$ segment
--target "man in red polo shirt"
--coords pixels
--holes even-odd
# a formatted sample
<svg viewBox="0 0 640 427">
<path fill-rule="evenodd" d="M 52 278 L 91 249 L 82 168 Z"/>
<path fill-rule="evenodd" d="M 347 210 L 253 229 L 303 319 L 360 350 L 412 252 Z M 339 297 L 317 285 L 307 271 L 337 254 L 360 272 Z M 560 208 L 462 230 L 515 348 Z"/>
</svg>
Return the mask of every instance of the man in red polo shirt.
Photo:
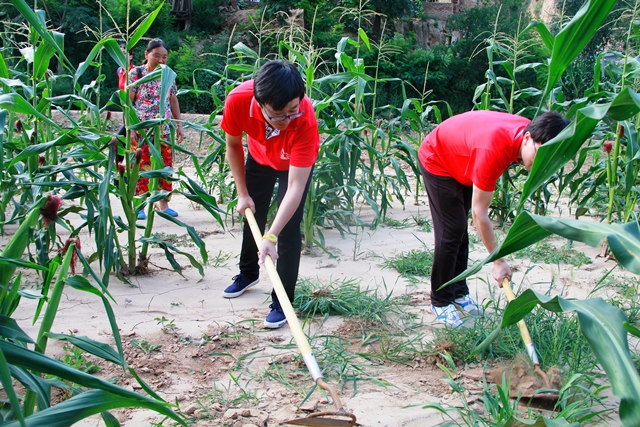
<svg viewBox="0 0 640 427">
<path fill-rule="evenodd" d="M 492 111 L 472 111 L 448 118 L 426 136 L 418 152 L 419 163 L 428 195 L 434 230 L 434 255 L 431 276 L 431 309 L 438 320 L 451 327 L 457 327 L 463 323 L 458 310 L 474 315 L 481 315 L 483 310 L 469 294 L 469 290 L 465 279 L 437 290 L 444 284 L 466 270 L 468 258 L 468 215 L 471 210 L 474 223 L 482 241 L 488 251 L 492 252 L 497 245 L 488 214 L 497 181 L 506 169 L 514 162 L 521 162 L 527 170 L 531 169 L 538 147 L 556 136 L 569 122 L 556 112 L 546 112 L 533 121 L 516 115 Z M 504 278 L 511 279 L 511 269 L 504 259 L 494 261 L 493 276 L 500 286 Z"/>
<path fill-rule="evenodd" d="M 257 248 L 248 224 L 244 224 L 242 245 L 239 264 L 240 273 L 233 278 L 234 282 L 224 290 L 223 297 L 236 298 L 259 282 L 259 266 L 269 254 L 277 264 L 277 270 L 289 298 L 293 303 L 301 253 L 301 235 L 300 226 L 303 216 L 304 204 L 313 168 L 319 149 L 319 132 L 312 103 L 305 95 L 305 87 L 303 79 L 295 66 L 285 61 L 269 61 L 262 66 L 253 80 L 247 81 L 231 91 L 225 102 L 221 127 L 226 133 L 227 157 L 238 193 L 237 209 L 242 215 L 248 207 L 254 212 L 260 230 L 264 232 L 275 185 L 278 180 L 277 202 L 278 208 L 274 220 L 264 235 L 261 247 Z M 271 310 L 264 323 L 266 328 L 279 328 L 287 322 L 274 290 L 272 292 Z M 247 134 L 248 155 L 245 161 L 242 139 L 243 132 Z"/>
</svg>

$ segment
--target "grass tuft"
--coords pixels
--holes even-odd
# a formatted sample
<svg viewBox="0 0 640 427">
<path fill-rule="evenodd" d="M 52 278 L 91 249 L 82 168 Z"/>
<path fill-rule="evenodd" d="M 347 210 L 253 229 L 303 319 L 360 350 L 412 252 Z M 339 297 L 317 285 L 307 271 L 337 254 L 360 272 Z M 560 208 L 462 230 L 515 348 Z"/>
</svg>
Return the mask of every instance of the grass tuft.
<svg viewBox="0 0 640 427">
<path fill-rule="evenodd" d="M 532 262 L 541 262 L 549 264 L 566 264 L 578 267 L 583 265 L 592 263 L 591 259 L 581 252 L 575 250 L 570 242 L 558 248 L 547 242 L 542 242 L 526 248 L 518 252 L 517 254 L 530 258 Z"/>
<path fill-rule="evenodd" d="M 402 312 L 401 308 L 406 302 L 406 297 L 393 297 L 390 292 L 381 297 L 375 289 L 361 289 L 358 279 L 345 279 L 333 281 L 327 284 L 316 282 L 302 277 L 298 282 L 296 289 L 296 294 L 293 306 L 303 314 L 313 316 L 317 314 L 326 315 L 340 315 L 350 317 L 356 317 L 362 320 L 381 323 L 387 322 L 391 314 L 398 314 Z"/>
<path fill-rule="evenodd" d="M 388 259 L 383 262 L 383 267 L 397 270 L 403 277 L 408 277 L 417 276 L 430 277 L 433 260 L 433 253 L 428 250 L 421 250 L 415 249 L 408 252 L 404 252 L 392 258 Z"/>
</svg>

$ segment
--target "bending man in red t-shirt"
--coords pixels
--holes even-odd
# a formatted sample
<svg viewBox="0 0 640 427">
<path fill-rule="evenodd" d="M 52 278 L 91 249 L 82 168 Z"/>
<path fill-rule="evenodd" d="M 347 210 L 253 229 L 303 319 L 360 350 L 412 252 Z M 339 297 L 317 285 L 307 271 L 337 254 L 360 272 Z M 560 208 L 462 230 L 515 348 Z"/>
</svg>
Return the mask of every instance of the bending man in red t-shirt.
<svg viewBox="0 0 640 427">
<path fill-rule="evenodd" d="M 314 165 L 319 149 L 319 132 L 312 103 L 305 95 L 304 81 L 295 66 L 285 61 L 269 61 L 262 66 L 253 80 L 247 81 L 231 91 L 225 102 L 221 127 L 226 133 L 227 156 L 238 194 L 237 209 L 242 215 L 248 207 L 254 212 L 260 230 L 264 232 L 275 185 L 278 180 L 277 201 L 278 208 L 274 219 L 263 238 L 261 246 L 257 248 L 248 224 L 244 225 L 242 246 L 239 263 L 240 273 L 233 277 L 234 282 L 224 290 L 223 296 L 227 298 L 238 297 L 259 281 L 259 266 L 269 254 L 277 264 L 277 270 L 289 298 L 293 303 L 301 253 L 301 238 L 300 225 L 303 217 L 304 203 Z M 286 323 L 286 318 L 275 294 L 272 290 L 271 310 L 264 322 L 265 327 L 278 328 Z M 248 155 L 245 161 L 242 139 L 243 132 L 247 134 Z"/>
<path fill-rule="evenodd" d="M 471 210 L 474 223 L 482 241 L 490 253 L 497 245 L 488 214 L 497 181 L 504 171 L 514 162 L 521 162 L 527 170 L 531 169 L 538 147 L 556 136 L 569 122 L 556 112 L 548 112 L 541 115 L 534 121 L 515 115 L 492 111 L 472 111 L 448 118 L 434 129 L 424 140 L 418 152 L 419 162 L 428 195 L 434 230 L 434 255 L 431 276 L 431 309 L 438 320 L 453 328 L 463 324 L 457 307 L 471 315 L 480 315 L 484 311 L 469 294 L 469 290 L 465 280 L 451 284 L 438 291 L 442 285 L 466 270 L 468 258 L 468 215 Z M 511 279 L 511 269 L 504 259 L 494 261 L 493 276 L 500 286 L 504 278 Z"/>
</svg>

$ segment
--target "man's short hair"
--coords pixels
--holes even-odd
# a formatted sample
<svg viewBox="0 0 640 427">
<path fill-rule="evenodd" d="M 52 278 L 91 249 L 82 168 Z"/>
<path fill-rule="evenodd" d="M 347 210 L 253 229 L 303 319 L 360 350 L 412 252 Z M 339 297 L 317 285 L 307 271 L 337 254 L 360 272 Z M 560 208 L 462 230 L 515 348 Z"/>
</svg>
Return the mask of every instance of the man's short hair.
<svg viewBox="0 0 640 427">
<path fill-rule="evenodd" d="M 524 129 L 524 133 L 529 132 L 533 140 L 538 143 L 543 144 L 557 136 L 570 122 L 557 112 L 552 111 L 541 114 Z"/>
<path fill-rule="evenodd" d="M 254 82 L 254 98 L 262 105 L 267 105 L 276 111 L 284 109 L 288 103 L 297 98 L 301 100 L 305 94 L 305 85 L 300 73 L 294 65 L 284 60 L 274 60 L 267 62 L 260 68 L 255 77 Z"/>
</svg>

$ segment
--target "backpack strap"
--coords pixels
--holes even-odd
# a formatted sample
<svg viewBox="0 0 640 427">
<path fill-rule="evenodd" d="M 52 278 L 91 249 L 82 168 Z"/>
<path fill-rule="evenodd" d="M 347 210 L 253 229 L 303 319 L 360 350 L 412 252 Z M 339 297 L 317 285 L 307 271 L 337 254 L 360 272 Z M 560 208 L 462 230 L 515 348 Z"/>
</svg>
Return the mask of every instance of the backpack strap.
<svg viewBox="0 0 640 427">
<path fill-rule="evenodd" d="M 137 78 L 137 80 L 140 80 L 142 77 L 142 68 L 145 66 L 135 66 L 134 69 L 135 67 Z M 135 93 L 134 104 L 135 106 L 135 101 L 137 100 L 138 96 L 138 91 L 136 87 Z"/>
</svg>

